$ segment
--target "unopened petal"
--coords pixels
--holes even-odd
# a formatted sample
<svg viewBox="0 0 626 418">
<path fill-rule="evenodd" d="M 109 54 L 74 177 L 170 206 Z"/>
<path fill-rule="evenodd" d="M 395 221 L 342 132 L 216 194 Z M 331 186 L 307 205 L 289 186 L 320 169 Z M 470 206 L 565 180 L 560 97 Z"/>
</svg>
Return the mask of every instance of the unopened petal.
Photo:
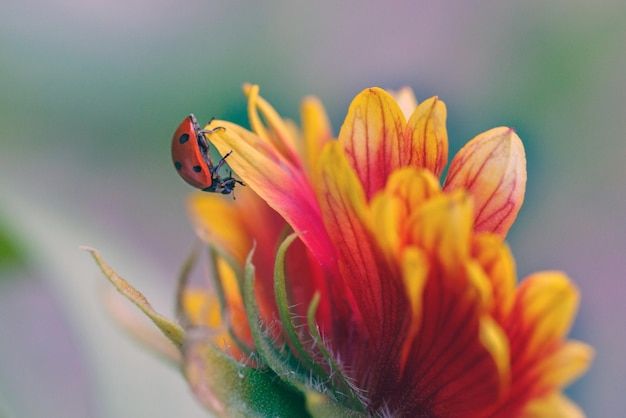
<svg viewBox="0 0 626 418">
<path fill-rule="evenodd" d="M 407 123 L 405 134 L 405 139 L 411 146 L 411 165 L 416 167 L 428 169 L 439 178 L 447 163 L 448 155 L 448 137 L 446 127 L 446 118 L 447 112 L 444 102 L 435 97 L 433 97 L 421 103 L 413 113 Z"/>
<path fill-rule="evenodd" d="M 343 145 L 350 164 L 356 172 L 362 184 L 366 195 L 368 199 L 384 187 L 388 177 L 393 170 L 404 165 L 403 163 L 406 158 L 402 140 L 405 122 L 402 112 L 391 95 L 380 88 L 371 88 L 363 91 L 352 101 L 347 115 L 339 134 L 339 141 Z"/>
<path fill-rule="evenodd" d="M 523 202 L 526 184 L 526 160 L 523 145 L 520 139 L 512 129 L 505 127 L 492 129 L 477 136 L 464 146 L 454 158 L 450 166 L 445 183 L 444 189 L 448 191 L 460 189 L 467 189 L 474 197 L 476 208 L 474 226 L 477 232 L 493 232 L 504 238 L 515 219 Z"/>
<path fill-rule="evenodd" d="M 405 86 L 397 90 L 387 90 L 393 97 L 402 111 L 403 114 L 407 120 L 409 119 L 417 107 L 418 103 L 412 88 L 407 86 Z"/>
</svg>

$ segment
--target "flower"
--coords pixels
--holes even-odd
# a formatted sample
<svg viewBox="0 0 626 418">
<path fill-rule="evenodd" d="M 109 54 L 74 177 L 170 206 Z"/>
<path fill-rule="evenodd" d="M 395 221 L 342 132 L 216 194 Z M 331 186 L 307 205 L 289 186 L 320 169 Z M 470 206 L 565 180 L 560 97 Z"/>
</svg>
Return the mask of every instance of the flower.
<svg viewBox="0 0 626 418">
<path fill-rule="evenodd" d="M 441 180 L 448 158 L 445 104 L 435 96 L 417 105 L 412 92 L 406 89 L 396 95 L 378 88 L 365 89 L 353 101 L 336 140 L 320 101 L 307 97 L 302 104 L 302 129 L 282 118 L 259 94 L 259 86 L 245 85 L 251 130 L 217 119 L 204 129 L 223 128 L 206 135 L 222 155 L 232 151 L 228 163 L 247 186 L 232 201 L 213 194 L 192 194 L 188 205 L 198 235 L 211 249 L 215 291 L 181 282 L 179 305 L 185 331 L 172 339 L 184 352 L 183 369 L 194 392 L 207 408 L 219 415 L 248 414 L 335 416 L 475 417 L 582 416 L 580 409 L 562 394 L 562 388 L 586 371 L 593 349 L 583 343 L 565 339 L 578 305 L 578 291 L 562 272 L 538 272 L 517 284 L 513 257 L 504 239 L 523 202 L 526 178 L 523 143 L 511 128 L 494 128 L 473 138 L 452 160 L 442 186 Z"/>
</svg>

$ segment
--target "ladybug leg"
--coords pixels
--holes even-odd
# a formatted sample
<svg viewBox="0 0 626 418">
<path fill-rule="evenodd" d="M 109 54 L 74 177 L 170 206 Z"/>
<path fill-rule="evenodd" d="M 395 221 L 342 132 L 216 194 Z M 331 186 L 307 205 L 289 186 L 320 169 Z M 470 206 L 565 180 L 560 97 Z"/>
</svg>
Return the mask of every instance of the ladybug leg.
<svg viewBox="0 0 626 418">
<path fill-rule="evenodd" d="M 220 126 L 219 126 L 212 129 L 204 130 L 199 130 L 198 132 L 202 134 L 209 133 L 209 134 L 215 132 L 219 130 L 225 130 L 225 128 Z M 206 125 L 210 125 L 215 118 L 213 116 Z"/>
<path fill-rule="evenodd" d="M 232 177 L 232 172 L 233 171 L 229 170 L 229 176 L 228 178 L 237 183 L 243 186 L 245 186 L 245 183 L 237 179 Z"/>
<path fill-rule="evenodd" d="M 197 131 L 202 134 L 209 133 L 213 133 L 217 131 L 224 130 L 226 130 L 226 128 L 219 126 L 216 127 L 212 129 L 204 130 Z M 210 125 L 210 122 L 209 123 Z"/>
<path fill-rule="evenodd" d="M 214 173 L 218 173 L 224 164 L 227 157 L 232 154 L 232 150 L 231 150 L 222 157 L 215 168 L 211 171 Z"/>
<path fill-rule="evenodd" d="M 209 151 L 209 145 L 208 141 L 205 136 L 204 137 L 203 131 L 199 131 L 199 135 L 197 135 L 197 142 L 202 154 L 205 158 L 205 161 Z"/>
<path fill-rule="evenodd" d="M 209 142 L 205 135 L 205 134 L 209 134 L 215 132 L 219 130 L 225 130 L 225 127 L 218 127 L 208 130 L 197 130 L 197 141 L 201 151 L 204 160 L 210 168 L 212 164 L 210 157 L 210 153 Z M 219 167 L 211 171 L 212 173 L 216 173 L 219 171 Z M 208 124 L 210 124 L 214 119 L 212 117 Z"/>
</svg>

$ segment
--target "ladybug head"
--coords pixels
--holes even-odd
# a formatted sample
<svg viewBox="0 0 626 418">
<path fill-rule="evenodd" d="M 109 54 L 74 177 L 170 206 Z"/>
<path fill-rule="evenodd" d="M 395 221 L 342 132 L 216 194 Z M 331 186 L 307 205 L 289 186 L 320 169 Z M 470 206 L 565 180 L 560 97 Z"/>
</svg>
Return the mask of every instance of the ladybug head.
<svg viewBox="0 0 626 418">
<path fill-rule="evenodd" d="M 223 184 L 223 190 L 220 192 L 223 194 L 230 194 L 233 190 L 235 186 L 237 183 L 243 186 L 245 186 L 245 184 L 241 181 L 236 179 L 231 176 L 227 177 L 229 178 L 224 179 Z"/>
<path fill-rule="evenodd" d="M 243 186 L 246 186 L 243 182 L 232 177 L 232 173 L 229 173 L 229 176 L 226 178 L 222 178 L 218 176 L 214 176 L 212 185 L 202 190 L 204 191 L 224 194 L 231 194 L 233 191 L 237 183 Z"/>
</svg>

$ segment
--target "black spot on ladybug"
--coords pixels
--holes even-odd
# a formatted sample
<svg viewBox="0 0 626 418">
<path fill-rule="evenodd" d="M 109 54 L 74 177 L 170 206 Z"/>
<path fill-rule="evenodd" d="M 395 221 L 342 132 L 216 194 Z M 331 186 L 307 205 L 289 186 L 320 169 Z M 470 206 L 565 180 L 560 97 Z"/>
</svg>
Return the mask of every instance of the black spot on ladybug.
<svg viewBox="0 0 626 418">
<path fill-rule="evenodd" d="M 180 136 L 178 141 L 179 141 L 180 144 L 182 144 L 186 143 L 189 139 L 190 138 L 189 134 L 185 133 Z"/>
<path fill-rule="evenodd" d="M 179 162 L 178 161 L 174 162 L 174 163 L 176 170 L 180 171 L 182 168 L 182 164 Z"/>
<path fill-rule="evenodd" d="M 200 166 L 197 165 L 192 167 L 192 170 L 197 173 L 201 172 L 202 170 L 201 166 Z"/>
</svg>

